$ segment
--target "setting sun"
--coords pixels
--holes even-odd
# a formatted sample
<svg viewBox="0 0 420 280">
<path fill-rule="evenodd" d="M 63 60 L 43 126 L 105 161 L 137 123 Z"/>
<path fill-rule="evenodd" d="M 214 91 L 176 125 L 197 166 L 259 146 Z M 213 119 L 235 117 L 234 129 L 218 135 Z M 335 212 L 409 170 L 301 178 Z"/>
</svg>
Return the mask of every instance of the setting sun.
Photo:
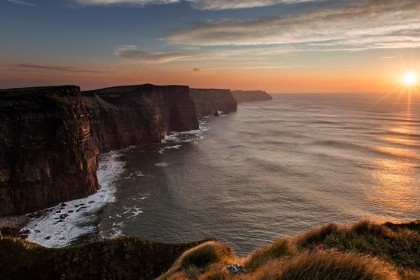
<svg viewBox="0 0 420 280">
<path fill-rule="evenodd" d="M 403 83 L 407 86 L 412 86 L 418 83 L 418 77 L 416 73 L 414 72 L 407 72 L 406 74 L 405 72 L 403 79 Z"/>
</svg>

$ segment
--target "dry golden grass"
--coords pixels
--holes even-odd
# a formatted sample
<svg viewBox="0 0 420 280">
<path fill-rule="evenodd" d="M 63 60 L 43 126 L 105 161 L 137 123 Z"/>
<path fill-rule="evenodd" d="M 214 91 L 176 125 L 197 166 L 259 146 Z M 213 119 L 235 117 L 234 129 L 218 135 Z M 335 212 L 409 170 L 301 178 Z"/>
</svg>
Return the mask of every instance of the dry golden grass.
<svg viewBox="0 0 420 280">
<path fill-rule="evenodd" d="M 291 239 L 281 239 L 268 246 L 258 249 L 244 259 L 236 257 L 228 247 L 213 241 L 205 243 L 184 253 L 169 271 L 163 275 L 161 279 L 237 280 L 262 280 L 323 279 L 373 280 L 420 279 L 420 221 L 398 225 L 389 223 L 381 225 L 365 221 L 348 227 L 342 227 L 332 224 L 315 229 Z M 243 266 L 245 273 L 241 275 L 233 275 L 226 267 L 230 264 L 238 264 Z"/>
<path fill-rule="evenodd" d="M 183 253 L 169 270 L 158 279 L 166 280 L 181 279 L 198 279 L 199 275 L 207 271 L 215 271 L 220 270 L 227 265 L 235 262 L 237 258 L 234 254 L 231 248 L 227 246 L 214 241 L 208 241 Z M 181 276 L 185 278 L 180 278 Z M 178 278 L 173 278 L 175 276 Z"/>
<path fill-rule="evenodd" d="M 262 267 L 248 277 L 249 279 L 280 280 L 308 279 L 315 280 L 333 280 L 337 279 L 358 280 L 395 280 L 400 279 L 397 273 L 393 267 L 379 260 L 367 256 L 363 256 L 350 253 L 346 254 L 332 251 L 315 251 L 317 252 L 302 253 L 294 257 L 281 261 L 273 261 Z"/>
</svg>

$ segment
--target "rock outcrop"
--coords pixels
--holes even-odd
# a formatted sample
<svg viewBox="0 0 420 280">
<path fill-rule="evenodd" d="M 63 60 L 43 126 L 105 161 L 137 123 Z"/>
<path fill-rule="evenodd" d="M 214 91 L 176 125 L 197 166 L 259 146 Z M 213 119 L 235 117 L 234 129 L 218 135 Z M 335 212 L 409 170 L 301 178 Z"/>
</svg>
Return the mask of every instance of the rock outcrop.
<svg viewBox="0 0 420 280">
<path fill-rule="evenodd" d="M 0 90 L 0 216 L 27 213 L 51 206 L 57 203 L 87 196 L 97 191 L 99 187 L 96 175 L 98 154 L 112 150 L 126 148 L 130 146 L 158 142 L 172 131 L 185 131 L 198 129 L 198 118 L 214 114 L 218 111 L 229 112 L 236 110 L 237 104 L 229 90 L 212 90 L 196 89 L 190 90 L 188 86 L 157 86 L 146 84 L 142 85 L 114 87 L 91 91 L 83 92 L 76 86 L 49 87 Z"/>
<path fill-rule="evenodd" d="M 71 86 L 0 90 L 0 216 L 25 213 L 41 209 L 62 202 L 86 196 L 96 192 L 99 188 L 96 175 L 97 167 L 97 157 L 99 153 L 141 144 L 158 142 L 171 131 L 184 131 L 198 128 L 198 122 L 193 101 L 189 94 L 189 86 L 157 86 L 146 84 L 146 85 L 109 88 L 81 93 L 79 87 Z"/>
<path fill-rule="evenodd" d="M 249 102 L 267 100 L 271 100 L 274 98 L 264 91 L 249 91 L 235 90 L 237 91 L 232 91 L 232 96 L 236 99 L 238 103 Z"/>
<path fill-rule="evenodd" d="M 125 86 L 102 89 L 93 91 L 83 92 L 83 100 L 89 109 L 91 117 L 92 135 L 93 141 L 99 148 L 100 152 L 105 152 L 116 149 L 120 149 L 135 145 L 158 142 L 172 131 L 185 131 L 198 129 L 198 122 L 193 101 L 191 99 L 189 93 L 189 87 L 185 86 L 156 86 L 149 84 L 136 86 Z"/>
<path fill-rule="evenodd" d="M 201 118 L 205 116 L 214 115 L 218 111 L 222 111 L 225 113 L 232 112 L 236 111 L 237 107 L 237 103 L 232 94 L 230 90 L 220 89 L 190 89 L 190 94 L 195 106 L 198 118 Z"/>
<path fill-rule="evenodd" d="M 79 88 L 75 86 L 62 86 L 60 87 L 28 88 L 22 89 L 0 90 L 0 215 L 21 214 L 50 206 L 58 202 L 77 198 L 91 194 L 97 191 L 99 187 L 96 175 L 98 150 L 91 137 L 89 110 L 82 101 Z"/>
</svg>

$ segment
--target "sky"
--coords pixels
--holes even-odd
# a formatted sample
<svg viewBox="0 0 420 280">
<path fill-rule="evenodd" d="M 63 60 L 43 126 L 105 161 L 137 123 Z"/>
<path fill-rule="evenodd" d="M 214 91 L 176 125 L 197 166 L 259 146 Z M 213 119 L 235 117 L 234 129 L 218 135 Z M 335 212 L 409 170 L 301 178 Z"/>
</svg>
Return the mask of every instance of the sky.
<svg viewBox="0 0 420 280">
<path fill-rule="evenodd" d="M 188 85 L 192 87 L 264 90 L 273 93 L 289 92 L 362 93 L 385 93 L 395 91 L 407 71 L 420 72 L 420 0 L 412 0 L 165 0 L 0 0 L 0 88 L 70 84 L 80 85 L 83 90 L 118 85 L 151 83 Z"/>
</svg>

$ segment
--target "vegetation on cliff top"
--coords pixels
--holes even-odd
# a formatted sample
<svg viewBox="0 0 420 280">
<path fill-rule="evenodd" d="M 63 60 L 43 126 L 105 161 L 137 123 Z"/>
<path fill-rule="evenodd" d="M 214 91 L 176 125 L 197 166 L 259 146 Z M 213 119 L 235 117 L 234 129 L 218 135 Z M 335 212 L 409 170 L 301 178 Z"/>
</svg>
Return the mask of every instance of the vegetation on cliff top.
<svg viewBox="0 0 420 280">
<path fill-rule="evenodd" d="M 368 222 L 363 222 L 347 227 L 342 227 L 332 224 L 315 229 L 294 238 L 279 239 L 270 245 L 256 250 L 247 257 L 238 257 L 229 246 L 213 241 L 207 241 L 178 245 L 157 243 L 137 238 L 127 237 L 58 249 L 47 249 L 35 244 L 12 238 L 0 238 L 0 274 L 3 279 L 152 279 L 161 275 L 159 279 L 213 279 L 356 279 L 420 279 L 420 221 L 404 224 L 385 223 L 381 225 Z"/>
<path fill-rule="evenodd" d="M 380 225 L 368 222 L 361 222 L 349 227 L 340 227 L 333 224 L 327 225 L 290 239 L 281 239 L 266 247 L 260 248 L 248 256 L 243 258 L 236 256 L 228 246 L 213 242 L 208 242 L 185 252 L 166 273 L 160 279 L 198 279 L 202 280 L 231 279 L 263 279 L 267 280 L 276 279 L 359 279 L 420 279 L 420 221 L 411 223 L 398 225 L 390 223 Z"/>
</svg>

